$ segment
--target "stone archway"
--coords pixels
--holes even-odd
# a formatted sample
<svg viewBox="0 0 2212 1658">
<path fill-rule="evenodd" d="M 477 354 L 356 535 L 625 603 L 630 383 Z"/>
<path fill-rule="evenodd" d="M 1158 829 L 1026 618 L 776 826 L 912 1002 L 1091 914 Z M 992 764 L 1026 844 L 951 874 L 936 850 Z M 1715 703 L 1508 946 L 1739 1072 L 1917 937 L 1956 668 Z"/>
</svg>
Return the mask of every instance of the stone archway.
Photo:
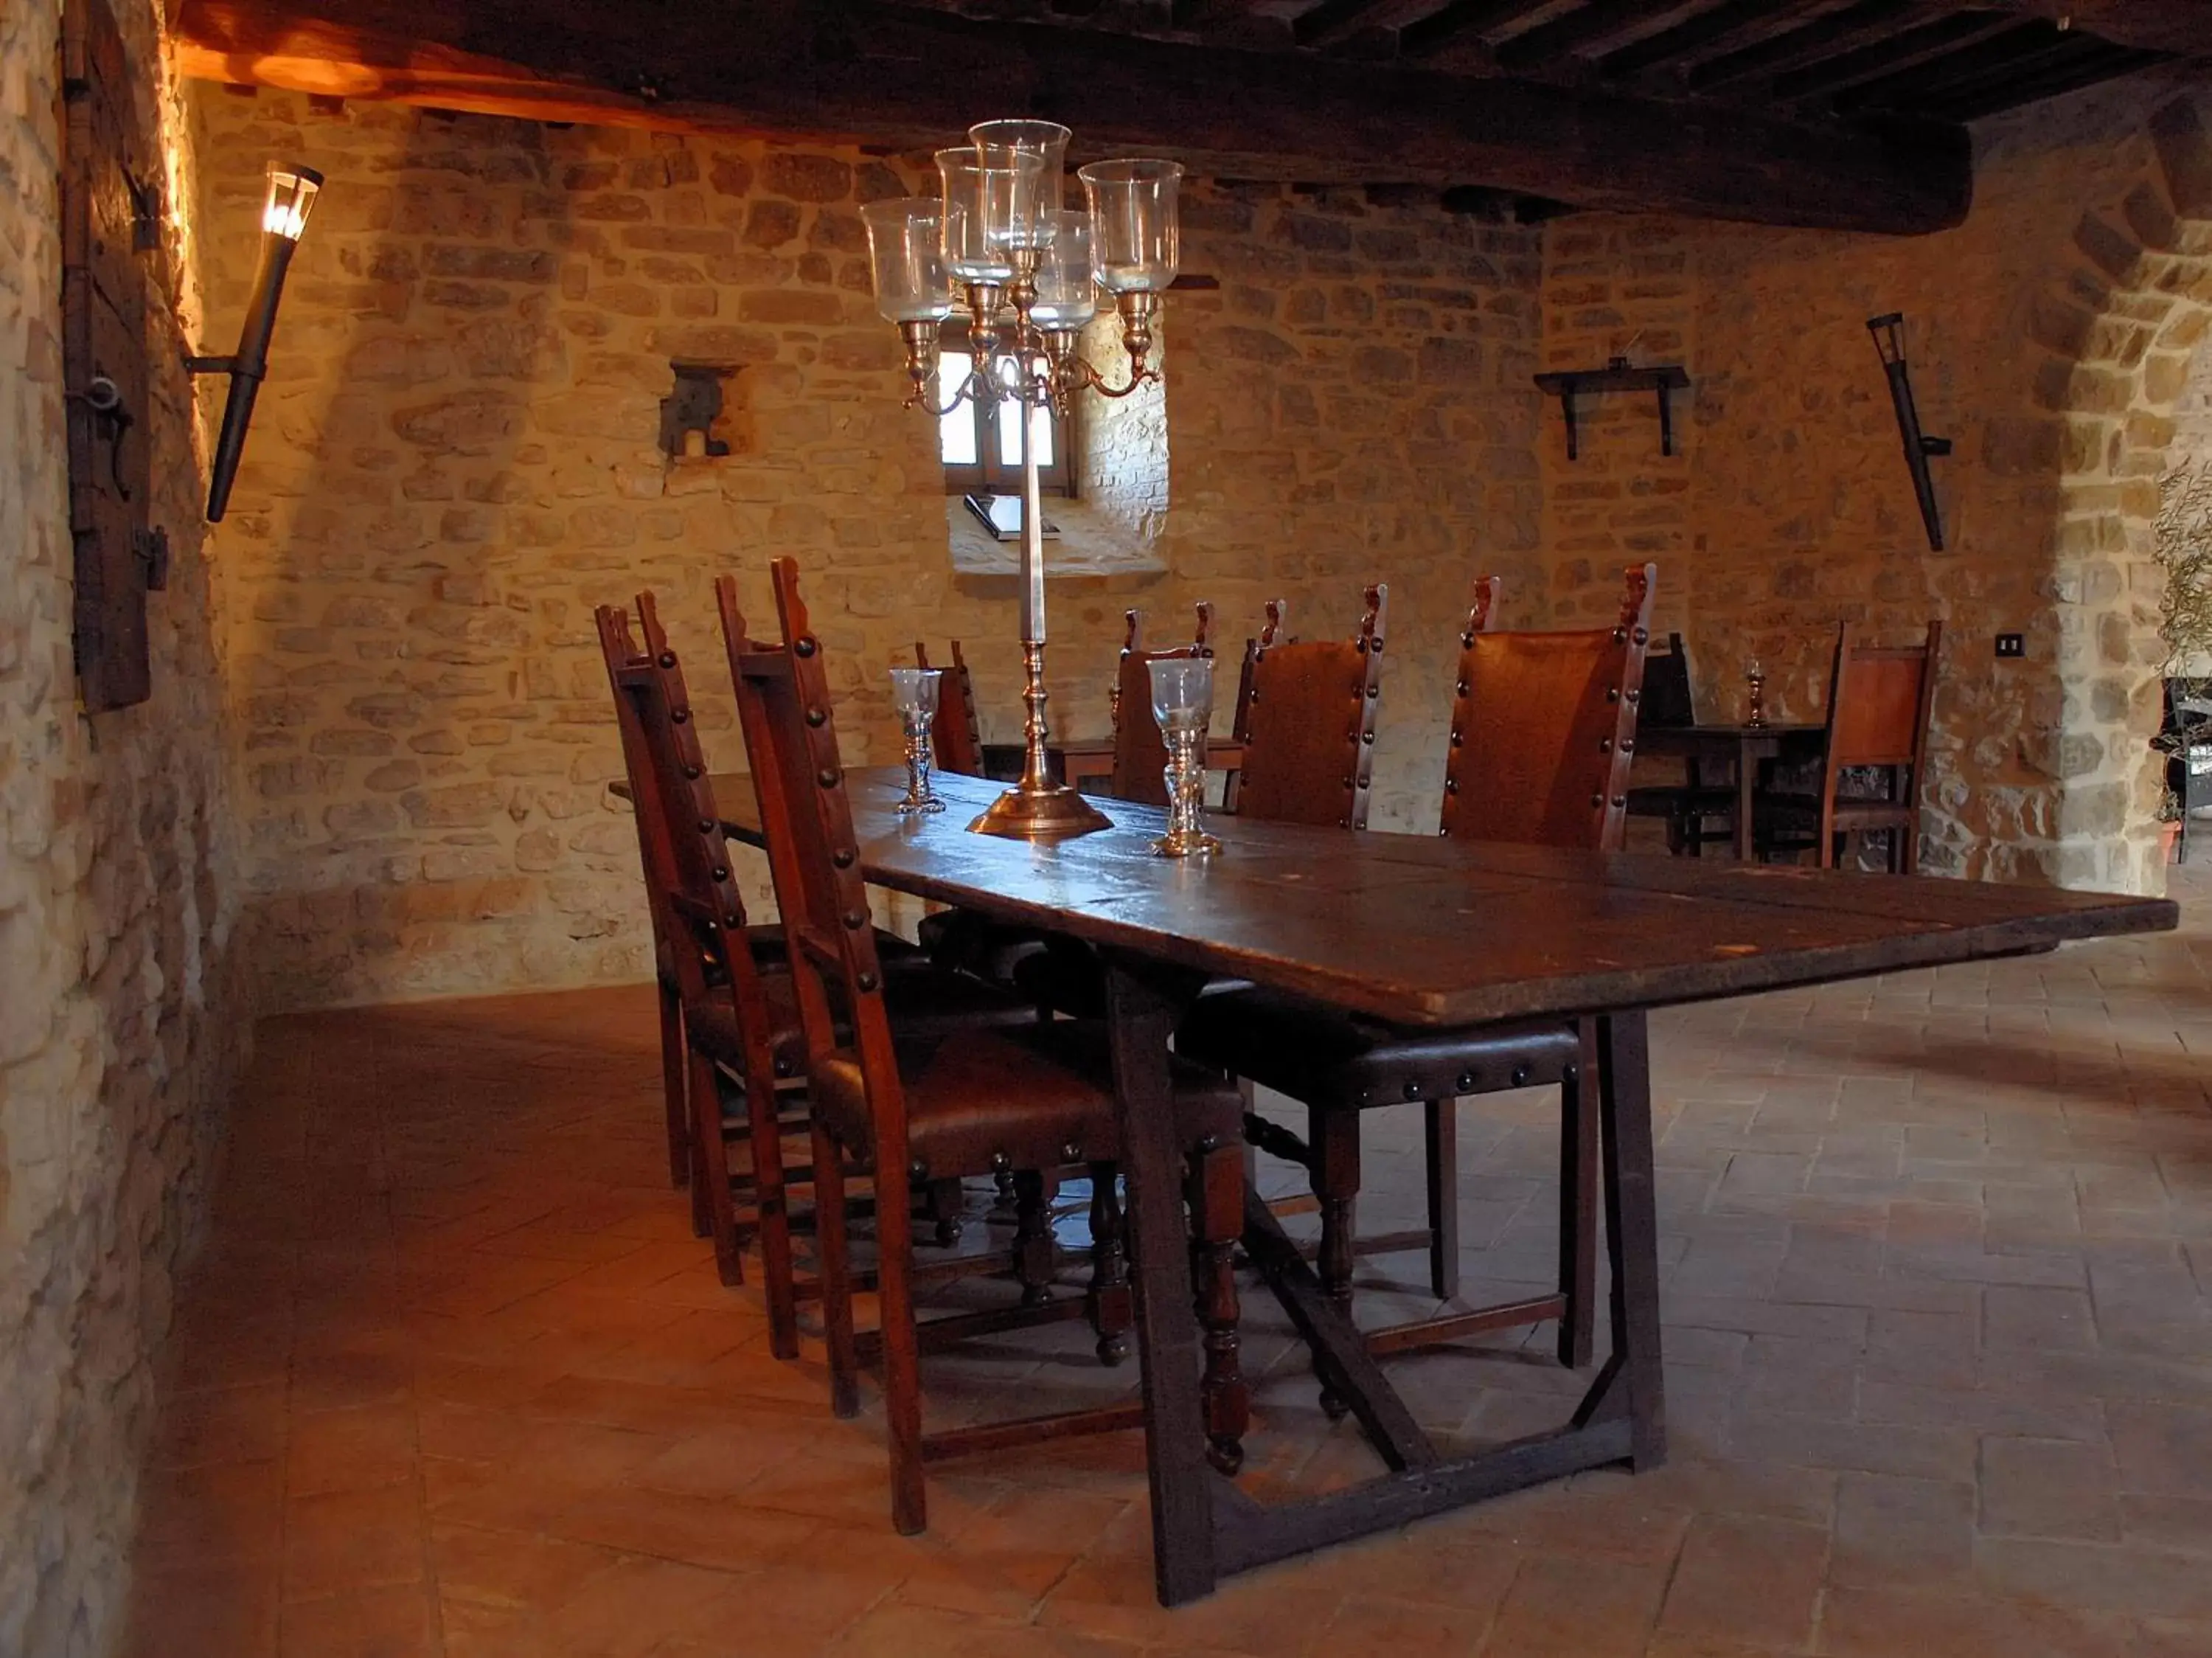
<svg viewBox="0 0 2212 1658">
<path fill-rule="evenodd" d="M 2212 141 L 2194 95 L 2163 104 L 2148 119 L 2146 167 L 2115 206 L 2082 214 L 2068 249 L 2069 259 L 2038 299 L 2030 337 L 2049 354 L 2036 373 L 2037 401 L 2057 415 L 2058 504 L 2050 594 L 2060 608 L 2061 721 L 2056 765 L 2061 782 L 2055 875 L 2063 884 L 2161 890 L 2155 821 L 2162 782 L 2147 746 L 2159 726 L 2164 645 L 2157 631 L 2160 574 L 2153 555 L 2159 493 L 2193 355 L 2212 322 Z"/>
</svg>

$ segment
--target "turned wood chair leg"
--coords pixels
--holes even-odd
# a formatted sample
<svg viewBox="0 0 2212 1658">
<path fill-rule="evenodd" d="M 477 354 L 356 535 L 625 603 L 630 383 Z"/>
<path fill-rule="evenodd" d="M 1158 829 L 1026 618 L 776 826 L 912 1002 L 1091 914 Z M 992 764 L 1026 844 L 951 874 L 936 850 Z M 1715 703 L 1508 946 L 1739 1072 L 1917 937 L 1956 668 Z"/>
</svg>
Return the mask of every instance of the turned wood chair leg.
<svg viewBox="0 0 2212 1658">
<path fill-rule="evenodd" d="M 1356 1242 L 1356 1199 L 1360 1182 L 1360 1119 L 1356 1112 L 1310 1112 L 1312 1189 L 1320 1204 L 1322 1229 L 1316 1269 L 1322 1289 L 1348 1320 L 1351 1317 L 1352 1287 Z M 1333 1418 L 1341 1418 L 1349 1405 L 1329 1368 L 1319 1368 L 1322 1409 Z"/>
<path fill-rule="evenodd" d="M 843 1170 L 843 1150 L 818 1122 L 811 1130 L 816 1250 L 834 1415 L 843 1419 L 856 1416 L 859 1407 L 857 1345 L 853 1327 L 848 1202 Z"/>
<path fill-rule="evenodd" d="M 1596 1099 L 1598 1053 L 1594 1023 L 1587 1019 L 1580 1023 L 1581 1055 L 1575 1070 L 1562 1080 L 1561 1188 L 1559 1287 L 1567 1303 L 1558 1335 L 1559 1362 L 1572 1369 L 1588 1364 L 1594 1349 L 1597 1244 L 1596 1228 L 1601 1173 L 1599 1123 Z"/>
<path fill-rule="evenodd" d="M 772 1083 L 757 1088 L 748 1083 L 745 1088 L 753 1201 L 772 1353 L 779 1358 L 795 1359 L 799 1353 L 798 1324 L 777 1099 Z"/>
<path fill-rule="evenodd" d="M 1117 1166 L 1110 1162 L 1089 1165 L 1092 1188 L 1090 1218 L 1093 1243 L 1093 1273 L 1086 1297 L 1088 1319 L 1097 1337 L 1097 1355 L 1104 1365 L 1115 1366 L 1127 1360 L 1133 1314 L 1125 1234 L 1126 1222 L 1117 1185 Z"/>
<path fill-rule="evenodd" d="M 690 1174 L 689 1107 L 686 1083 L 689 1055 L 680 995 L 673 987 L 663 983 L 659 987 L 661 1044 L 665 1125 L 672 1186 L 684 1186 Z"/>
<path fill-rule="evenodd" d="M 720 1090 L 713 1063 L 695 1051 L 690 1057 L 690 1096 L 692 1109 L 692 1145 L 697 1155 L 694 1159 L 695 1201 L 703 1204 L 708 1232 L 712 1240 L 720 1283 L 730 1287 L 744 1283 L 742 1253 L 738 1235 L 727 1149 L 724 1143 Z"/>
<path fill-rule="evenodd" d="M 943 1248 L 951 1248 L 960 1240 L 965 1198 L 963 1183 L 957 1178 L 933 1179 L 927 1186 L 927 1209 L 933 1225 L 935 1244 Z"/>
<path fill-rule="evenodd" d="M 1457 1099 L 1425 1101 L 1425 1119 L 1430 1277 L 1432 1293 L 1440 1300 L 1450 1300 L 1459 1293 L 1458 1173 L 1456 1154 Z"/>
<path fill-rule="evenodd" d="M 885 1422 L 890 1466 L 891 1509 L 895 1529 L 902 1535 L 919 1535 L 927 1525 L 922 1442 L 919 1346 L 912 1289 L 912 1206 L 906 1199 L 906 1179 L 901 1173 L 884 1173 L 879 1137 L 874 1175 L 878 1266 L 878 1296 Z"/>
<path fill-rule="evenodd" d="M 1041 1305 L 1049 1299 L 1054 1265 L 1054 1246 L 1049 1222 L 1049 1203 L 1057 1187 L 1057 1178 L 1036 1170 L 1016 1171 L 1017 1217 L 1012 1252 L 1013 1271 L 1023 1287 L 1022 1305 L 1030 1307 Z"/>
<path fill-rule="evenodd" d="M 1240 1145 L 1208 1142 L 1188 1160 L 1188 1198 L 1194 1225 L 1193 1272 L 1196 1310 L 1203 1334 L 1205 1365 L 1200 1390 L 1209 1461 L 1223 1473 L 1234 1476 L 1240 1469 L 1243 1454 L 1242 1441 L 1249 1426 L 1249 1391 L 1241 1372 L 1238 1296 L 1233 1260 L 1243 1225 L 1243 1151 Z"/>
</svg>

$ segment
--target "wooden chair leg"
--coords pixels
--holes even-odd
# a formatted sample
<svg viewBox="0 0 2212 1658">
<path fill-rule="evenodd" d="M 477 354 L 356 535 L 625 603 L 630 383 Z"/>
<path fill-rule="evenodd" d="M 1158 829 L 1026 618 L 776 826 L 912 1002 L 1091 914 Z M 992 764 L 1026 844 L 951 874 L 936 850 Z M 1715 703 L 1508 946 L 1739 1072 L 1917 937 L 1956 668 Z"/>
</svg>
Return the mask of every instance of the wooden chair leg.
<svg viewBox="0 0 2212 1658">
<path fill-rule="evenodd" d="M 1223 1473 L 1234 1476 L 1240 1469 L 1243 1454 L 1242 1441 L 1249 1426 L 1249 1390 L 1241 1373 L 1240 1308 L 1233 1262 L 1243 1222 L 1244 1162 L 1242 1144 L 1212 1143 L 1201 1145 L 1188 1161 L 1188 1198 L 1193 1221 L 1193 1275 L 1196 1310 L 1202 1331 L 1205 1365 L 1200 1390 L 1209 1460 Z"/>
<path fill-rule="evenodd" d="M 1457 1100 L 1425 1101 L 1427 1209 L 1428 1212 L 1430 1275 L 1432 1293 L 1442 1301 L 1455 1297 L 1459 1288 L 1459 1247 L 1456 1132 Z"/>
<path fill-rule="evenodd" d="M 694 1050 L 690 1058 L 690 1092 L 691 1103 L 695 1222 L 702 1211 L 714 1253 L 720 1283 L 730 1287 L 744 1283 L 742 1254 L 738 1237 L 727 1151 L 724 1142 L 719 1086 L 713 1063 Z"/>
<path fill-rule="evenodd" d="M 912 1295 L 912 1208 L 904 1197 L 906 1179 L 895 1168 L 886 1175 L 881 1152 L 874 1158 L 879 1322 L 887 1436 L 890 1463 L 892 1515 L 896 1530 L 903 1535 L 916 1535 L 927 1528 L 927 1508 L 921 1424 L 921 1404 L 917 1332 Z"/>
<path fill-rule="evenodd" d="M 679 994 L 665 983 L 659 986 L 661 1045 L 665 1123 L 672 1186 L 682 1187 L 688 1182 L 690 1170 L 689 1109 L 686 1082 L 689 1055 Z"/>
<path fill-rule="evenodd" d="M 1321 1204 L 1322 1232 L 1316 1268 L 1322 1289 L 1348 1320 L 1351 1315 L 1352 1283 L 1356 1243 L 1356 1199 L 1360 1182 L 1360 1119 L 1357 1112 L 1310 1111 L 1310 1173 L 1313 1190 Z M 1317 1366 L 1322 1409 L 1334 1419 L 1340 1419 L 1350 1406 L 1329 1368 Z"/>
<path fill-rule="evenodd" d="M 1092 1189 L 1090 1217 L 1093 1244 L 1093 1272 L 1086 1298 L 1088 1317 L 1097 1338 L 1097 1351 L 1101 1362 L 1110 1367 L 1121 1363 L 1127 1357 L 1133 1314 L 1125 1235 L 1126 1223 L 1117 1186 L 1118 1170 L 1114 1163 L 1090 1164 Z"/>
<path fill-rule="evenodd" d="M 842 1419 L 856 1416 L 859 1407 L 857 1345 L 853 1327 L 848 1202 L 843 1170 L 843 1150 L 818 1122 L 811 1129 L 816 1247 L 834 1414 Z"/>
<path fill-rule="evenodd" d="M 1031 1307 L 1041 1305 L 1049 1299 L 1054 1265 L 1054 1246 L 1050 1228 L 1048 1206 L 1057 1187 L 1057 1178 L 1036 1170 L 1016 1171 L 1017 1216 L 1012 1253 L 1014 1274 L 1023 1286 L 1022 1305 Z"/>
<path fill-rule="evenodd" d="M 927 1189 L 927 1207 L 933 1227 L 934 1240 L 939 1247 L 951 1248 L 958 1242 L 961 1234 L 965 1198 L 963 1184 L 957 1178 L 931 1180 Z"/>
<path fill-rule="evenodd" d="M 799 1354 L 798 1323 L 777 1100 L 772 1083 L 757 1088 L 749 1083 L 745 1088 L 752 1189 L 764 1295 L 773 1354 L 779 1358 L 795 1359 Z"/>
<path fill-rule="evenodd" d="M 1598 1111 L 1596 1107 L 1598 1053 L 1595 1025 L 1586 1019 L 1579 1026 L 1581 1052 L 1576 1070 L 1562 1081 L 1561 1188 L 1559 1287 L 1567 1303 L 1557 1338 L 1559 1362 L 1577 1369 L 1589 1362 L 1594 1347 L 1597 1247 L 1596 1228 L 1601 1169 Z"/>
</svg>

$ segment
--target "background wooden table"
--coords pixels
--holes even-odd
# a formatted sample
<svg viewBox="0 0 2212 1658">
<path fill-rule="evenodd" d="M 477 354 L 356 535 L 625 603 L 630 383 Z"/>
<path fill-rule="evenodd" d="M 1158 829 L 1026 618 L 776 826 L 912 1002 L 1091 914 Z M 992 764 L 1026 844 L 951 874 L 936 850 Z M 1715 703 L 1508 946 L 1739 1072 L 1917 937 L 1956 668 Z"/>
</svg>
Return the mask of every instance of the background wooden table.
<svg viewBox="0 0 2212 1658">
<path fill-rule="evenodd" d="M 1643 725 L 1635 735 L 1638 754 L 1680 757 L 1687 763 L 1691 787 L 1708 786 L 1704 770 L 1707 765 L 1732 765 L 1738 794 L 1735 834 L 1737 861 L 1749 863 L 1754 851 L 1753 802 L 1759 765 L 1771 759 L 1817 759 L 1823 749 L 1826 728 L 1818 724 L 1764 724 L 1756 726 L 1741 724 Z"/>
</svg>

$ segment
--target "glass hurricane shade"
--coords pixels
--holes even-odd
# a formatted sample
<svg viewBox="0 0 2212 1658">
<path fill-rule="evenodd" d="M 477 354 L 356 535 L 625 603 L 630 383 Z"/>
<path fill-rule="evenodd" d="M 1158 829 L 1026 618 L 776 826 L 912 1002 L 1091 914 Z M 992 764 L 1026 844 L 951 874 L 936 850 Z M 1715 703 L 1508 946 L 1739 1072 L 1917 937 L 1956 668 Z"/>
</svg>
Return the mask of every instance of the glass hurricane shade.
<svg viewBox="0 0 2212 1658">
<path fill-rule="evenodd" d="M 1208 657 L 1155 659 L 1149 665 L 1153 715 L 1163 734 L 1168 736 L 1202 729 L 1210 720 L 1212 706 L 1212 661 Z"/>
<path fill-rule="evenodd" d="M 1090 204 L 1096 280 L 1112 293 L 1164 290 L 1174 280 L 1179 265 L 1178 194 L 1182 169 L 1176 162 L 1146 158 L 1093 162 L 1079 170 Z"/>
<path fill-rule="evenodd" d="M 1062 210 L 1066 149 L 1071 137 L 1070 129 L 1055 122 L 1039 119 L 1000 119 L 981 123 L 970 128 L 968 135 L 989 165 L 1006 165 L 1016 152 L 1036 156 L 1042 169 L 1039 183 L 1039 205 L 1042 211 Z"/>
<path fill-rule="evenodd" d="M 311 168 L 270 164 L 268 170 L 268 187 L 262 226 L 264 233 L 278 235 L 296 243 L 301 237 L 324 180 L 321 174 Z"/>
<path fill-rule="evenodd" d="M 868 239 L 876 303 L 880 314 L 893 323 L 941 321 L 951 314 L 952 303 L 950 279 L 945 265 L 941 201 L 929 198 L 904 198 L 872 203 L 860 209 Z"/>
<path fill-rule="evenodd" d="M 1091 258 L 1091 223 L 1086 213 L 1062 210 L 1044 214 L 1053 235 L 1043 251 L 1035 277 L 1036 294 L 1031 314 L 1038 328 L 1056 332 L 1079 330 L 1092 320 L 1098 306 Z"/>
<path fill-rule="evenodd" d="M 1003 283 L 1013 277 L 1013 250 L 1039 247 L 1049 229 L 1040 222 L 1038 204 L 1043 164 L 1035 155 L 1008 150 L 997 161 L 988 160 L 973 145 L 937 151 L 943 190 L 942 221 L 945 263 L 952 276 L 967 283 Z"/>
<path fill-rule="evenodd" d="M 890 669 L 895 710 L 905 717 L 933 716 L 939 704 L 941 669 L 895 667 Z"/>
</svg>

